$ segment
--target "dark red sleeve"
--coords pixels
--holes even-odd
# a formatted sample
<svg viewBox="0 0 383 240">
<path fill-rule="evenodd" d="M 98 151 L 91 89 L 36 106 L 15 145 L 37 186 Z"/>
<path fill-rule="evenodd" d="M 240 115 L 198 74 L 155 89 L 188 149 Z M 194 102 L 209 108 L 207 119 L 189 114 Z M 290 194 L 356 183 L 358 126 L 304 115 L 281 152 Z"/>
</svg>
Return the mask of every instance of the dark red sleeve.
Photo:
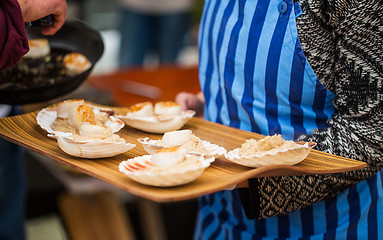
<svg viewBox="0 0 383 240">
<path fill-rule="evenodd" d="M 12 67 L 18 62 L 21 57 L 27 53 L 29 49 L 28 42 L 22 15 L 21 8 L 16 0 L 1 0 L 0 3 L 0 71 L 8 67 Z"/>
</svg>

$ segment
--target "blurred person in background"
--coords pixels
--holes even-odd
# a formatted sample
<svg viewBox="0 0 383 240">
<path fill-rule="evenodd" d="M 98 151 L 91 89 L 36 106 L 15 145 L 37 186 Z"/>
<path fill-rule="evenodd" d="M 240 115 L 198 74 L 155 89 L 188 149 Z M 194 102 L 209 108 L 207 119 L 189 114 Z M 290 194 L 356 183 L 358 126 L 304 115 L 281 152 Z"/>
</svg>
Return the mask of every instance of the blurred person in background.
<svg viewBox="0 0 383 240">
<path fill-rule="evenodd" d="M 53 25 L 42 28 L 42 33 L 46 35 L 51 35 L 57 32 L 63 25 L 66 17 L 67 5 L 65 0 L 0 0 L 0 71 L 6 68 L 14 66 L 20 59 L 24 55 L 29 51 L 29 47 L 24 22 L 34 21 L 49 15 L 54 15 Z M 23 153 L 18 146 L 0 138 L 0 240 L 20 240 L 25 239 L 25 232 L 24 223 L 25 217 L 24 213 L 26 186 L 25 178 Z M 8 105 L 0 104 L 0 117 L 10 116 L 18 113 L 17 108 Z"/>
<path fill-rule="evenodd" d="M 185 109 L 196 109 L 206 120 L 265 135 L 281 134 L 284 139 L 317 142 L 316 150 L 366 162 L 367 168 L 348 172 L 333 174 L 269 177 L 255 178 L 238 185 L 234 191 L 223 191 L 201 197 L 199 201 L 199 211 L 195 239 L 383 239 L 383 46 L 383 2 L 379 0 L 362 1 L 334 0 L 260 0 L 256 1 L 236 0 L 206 0 L 200 26 L 199 39 L 200 58 L 199 65 L 199 78 L 203 94 L 180 93 L 175 100 Z"/>
<path fill-rule="evenodd" d="M 181 50 L 185 43 L 185 38 L 191 27 L 191 14 L 194 0 L 120 0 L 121 4 L 120 28 L 121 38 L 119 61 L 120 67 L 142 66 L 147 56 L 151 54 L 158 57 L 159 64 L 175 63 Z"/>
</svg>

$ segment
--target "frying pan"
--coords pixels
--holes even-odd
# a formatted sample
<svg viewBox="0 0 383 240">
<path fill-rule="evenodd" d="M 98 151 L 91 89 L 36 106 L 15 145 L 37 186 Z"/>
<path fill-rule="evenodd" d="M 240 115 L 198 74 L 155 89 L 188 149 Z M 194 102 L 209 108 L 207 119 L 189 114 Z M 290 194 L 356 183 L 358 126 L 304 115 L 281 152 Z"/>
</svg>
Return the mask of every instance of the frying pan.
<svg viewBox="0 0 383 240">
<path fill-rule="evenodd" d="M 72 52 L 79 52 L 86 56 L 92 64 L 92 67 L 86 71 L 78 75 L 65 77 L 64 80 L 56 83 L 44 86 L 25 89 L 0 89 L 0 103 L 14 105 L 18 105 L 41 102 L 51 100 L 69 93 L 79 87 L 92 71 L 94 64 L 98 61 L 102 54 L 104 49 L 104 45 L 100 33 L 93 29 L 83 22 L 79 20 L 67 20 L 63 26 L 55 35 L 49 36 L 42 35 L 40 27 L 26 28 L 28 39 L 39 38 L 47 38 L 52 49 L 60 49 Z"/>
</svg>

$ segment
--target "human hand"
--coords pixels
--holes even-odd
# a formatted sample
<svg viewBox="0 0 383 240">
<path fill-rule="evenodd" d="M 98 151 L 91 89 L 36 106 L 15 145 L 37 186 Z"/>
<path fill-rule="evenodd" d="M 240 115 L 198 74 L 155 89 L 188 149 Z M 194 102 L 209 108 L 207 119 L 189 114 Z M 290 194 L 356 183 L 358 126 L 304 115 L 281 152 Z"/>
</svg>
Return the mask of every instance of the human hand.
<svg viewBox="0 0 383 240">
<path fill-rule="evenodd" d="M 42 28 L 42 33 L 45 35 L 52 35 L 56 33 L 63 25 L 65 21 L 67 9 L 67 5 L 66 0 L 17 0 L 21 8 L 23 17 L 23 21 L 26 22 L 34 21 L 49 15 L 54 15 L 53 24 L 50 26 L 46 26 Z"/>
<path fill-rule="evenodd" d="M 179 92 L 175 98 L 175 101 L 181 106 L 182 110 L 192 110 L 196 111 L 196 117 L 203 117 L 204 111 L 204 107 L 205 101 L 202 92 L 197 93 L 199 94 L 195 94 L 184 92 Z"/>
</svg>

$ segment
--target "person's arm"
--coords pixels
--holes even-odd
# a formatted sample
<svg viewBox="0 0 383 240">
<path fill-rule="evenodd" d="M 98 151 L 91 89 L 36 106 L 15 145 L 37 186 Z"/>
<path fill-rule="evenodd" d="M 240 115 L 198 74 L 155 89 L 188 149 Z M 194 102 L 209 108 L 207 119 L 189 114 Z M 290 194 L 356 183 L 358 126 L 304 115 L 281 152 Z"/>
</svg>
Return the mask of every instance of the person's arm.
<svg viewBox="0 0 383 240">
<path fill-rule="evenodd" d="M 22 56 L 28 52 L 29 48 L 23 20 L 21 8 L 16 0 L 2 0 L 0 3 L 0 71 L 6 68 L 14 66 Z"/>
<path fill-rule="evenodd" d="M 333 32 L 328 36 L 333 36 L 334 47 L 327 52 L 329 57 L 316 56 L 315 53 L 323 53 L 324 48 L 314 42 L 316 37 L 314 33 L 305 33 L 312 37 L 305 36 L 304 32 L 299 32 L 302 48 L 307 51 L 307 57 L 318 77 L 326 87 L 336 94 L 334 101 L 336 112 L 328 122 L 329 128 L 314 131 L 311 136 L 302 136 L 299 140 L 318 142 L 316 149 L 333 154 L 363 161 L 367 163 L 367 168 L 355 171 L 336 174 L 315 175 L 311 176 L 277 177 L 260 178 L 249 180 L 249 188 L 240 188 L 239 191 L 246 214 L 250 218 L 264 218 L 289 213 L 324 199 L 332 197 L 350 187 L 372 176 L 383 168 L 383 85 L 383 65 L 382 56 L 383 30 L 381 26 L 381 21 L 383 17 L 381 0 L 362 1 L 352 4 L 347 4 L 344 0 L 335 1 L 338 5 L 333 10 L 331 15 L 320 17 L 317 12 L 310 8 L 310 2 L 301 0 L 302 11 L 311 12 L 305 15 L 323 24 L 326 20 L 332 21 L 326 29 Z M 311 27 L 309 21 L 298 22 L 298 29 L 301 23 L 305 25 L 305 29 L 319 30 Z M 347 11 L 341 7 L 348 7 Z M 311 48 L 317 45 L 317 49 Z M 355 23 L 351 24 L 352 19 Z"/>
<path fill-rule="evenodd" d="M 66 0 L 18 0 L 20 6 L 22 10 L 23 21 L 28 22 L 36 20 L 44 17 L 49 15 L 53 15 L 54 19 L 53 20 L 53 25 L 42 28 L 42 33 L 45 35 L 52 35 L 56 33 L 63 25 L 66 19 L 67 5 Z"/>
<path fill-rule="evenodd" d="M 49 15 L 54 15 L 53 25 L 42 28 L 42 33 L 46 35 L 51 35 L 56 33 L 61 28 L 65 21 L 67 8 L 66 0 L 1 0 L 0 3 L 0 71 L 6 68 L 14 66 L 20 59 L 24 55 L 29 51 L 28 41 L 25 29 L 25 22 L 33 21 Z"/>
</svg>

